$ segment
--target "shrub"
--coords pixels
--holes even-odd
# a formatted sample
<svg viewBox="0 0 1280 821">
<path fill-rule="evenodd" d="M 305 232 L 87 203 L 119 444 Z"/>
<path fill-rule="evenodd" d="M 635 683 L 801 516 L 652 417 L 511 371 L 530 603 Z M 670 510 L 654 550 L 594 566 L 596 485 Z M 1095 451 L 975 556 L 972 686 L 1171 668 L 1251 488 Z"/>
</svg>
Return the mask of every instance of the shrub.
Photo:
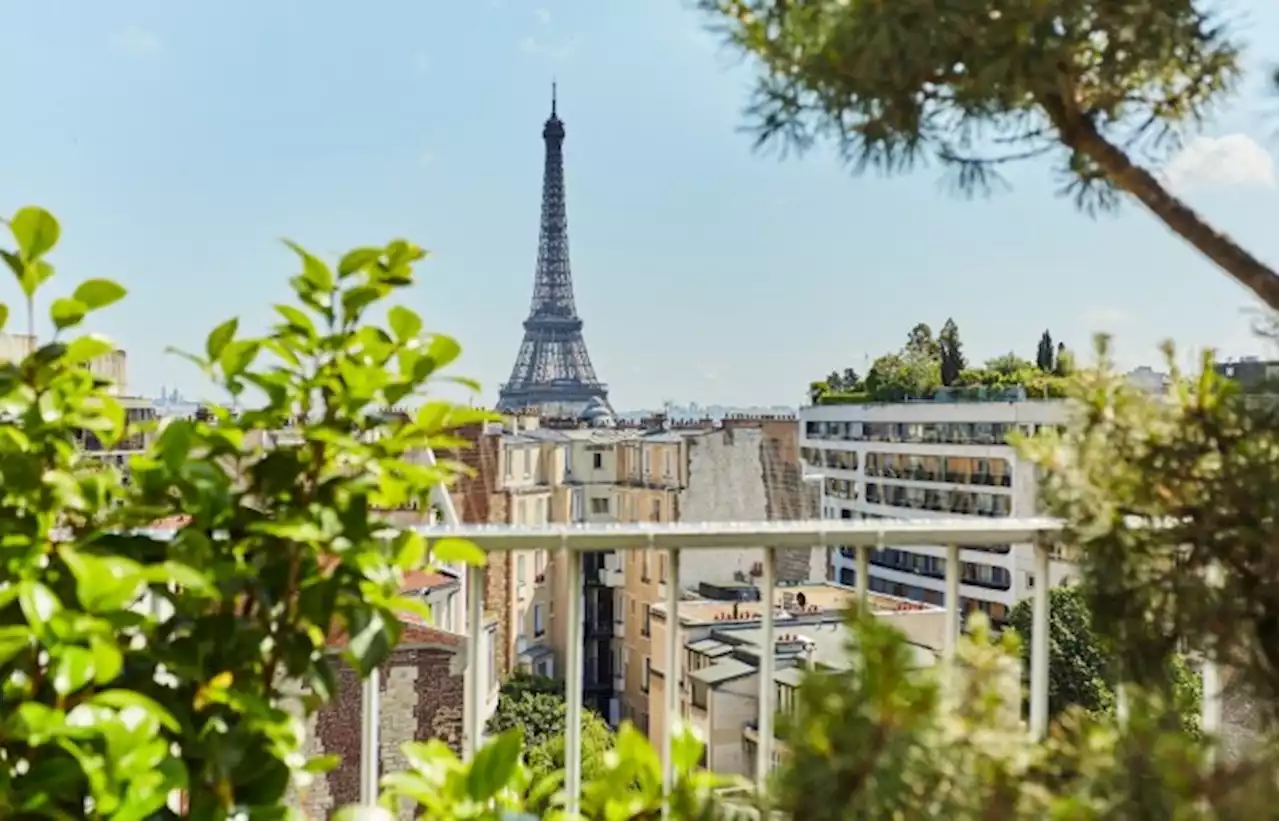
<svg viewBox="0 0 1280 821">
<path fill-rule="evenodd" d="M 302 271 L 291 280 L 295 302 L 275 306 L 280 320 L 264 336 L 243 336 L 233 318 L 211 331 L 202 353 L 185 355 L 241 406 L 237 413 L 217 406 L 199 420 L 173 419 L 158 426 L 147 449 L 129 463 L 130 482 L 77 445 L 87 435 L 109 444 L 139 432 L 85 364 L 113 349 L 101 336 L 73 333 L 86 316 L 123 298 L 125 290 L 110 280 L 90 279 L 48 304 L 56 333 L 19 362 L 0 363 L 0 405 L 8 423 L 0 427 L 0 762 L 0 817 L 143 819 L 157 813 L 176 791 L 184 791 L 192 818 L 276 817 L 292 776 L 333 766 L 333 760 L 302 761 L 299 725 L 282 706 L 288 691 L 301 687 L 310 711 L 330 696 L 335 681 L 324 645 L 336 630 L 349 635 L 346 658 L 363 675 L 385 658 L 399 636 L 398 612 L 417 606 L 399 595 L 401 575 L 428 559 L 423 536 L 386 530 L 375 511 L 418 501 L 425 508 L 431 487 L 455 475 L 450 465 L 425 466 L 406 458 L 414 449 L 453 442 L 447 431 L 480 415 L 447 403 L 429 401 L 406 419 L 377 412 L 416 395 L 459 354 L 456 341 L 424 332 L 422 320 L 406 307 L 392 306 L 384 324 L 369 319 L 392 295 L 413 283 L 412 266 L 425 252 L 402 240 L 383 247 L 354 249 L 334 269 L 295 245 Z M 8 223 L 17 247 L 2 252 L 30 307 L 54 270 L 46 257 L 60 238 L 57 220 L 38 208 L 23 208 Z M 443 540 L 432 549 L 437 560 L 482 559 L 475 546 Z M 292 425 L 298 441 L 264 449 L 254 436 Z M 170 540 L 141 528 L 173 514 L 187 518 Z"/>
</svg>

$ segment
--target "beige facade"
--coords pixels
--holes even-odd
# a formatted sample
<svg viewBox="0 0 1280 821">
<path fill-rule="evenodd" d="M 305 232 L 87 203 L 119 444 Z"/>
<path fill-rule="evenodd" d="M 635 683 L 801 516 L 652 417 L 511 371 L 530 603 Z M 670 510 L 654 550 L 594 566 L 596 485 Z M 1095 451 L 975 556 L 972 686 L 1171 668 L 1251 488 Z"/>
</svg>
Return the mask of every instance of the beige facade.
<svg viewBox="0 0 1280 821">
<path fill-rule="evenodd" d="M 89 369 L 94 375 L 111 383 L 109 391 L 116 395 L 127 395 L 128 382 L 127 357 L 125 350 L 118 349 L 91 360 L 88 364 Z M 0 332 L 0 361 L 14 361 L 23 359 L 34 350 L 39 341 L 34 336 L 27 334 L 13 334 Z"/>
<path fill-rule="evenodd" d="M 533 526 L 556 522 L 618 523 L 790 519 L 816 515 L 817 492 L 800 481 L 795 419 L 744 418 L 673 425 L 658 417 L 633 425 L 594 426 L 561 420 L 512 419 L 489 429 L 471 462 L 478 475 L 454 493 L 465 520 Z M 652 611 L 666 597 L 668 583 L 678 583 L 683 591 L 696 590 L 701 583 L 751 583 L 764 552 L 732 549 L 684 553 L 679 580 L 669 579 L 668 554 L 638 545 L 631 549 L 583 555 L 583 632 L 584 702 L 613 722 L 630 720 L 646 732 L 650 724 L 653 655 L 663 650 L 652 638 Z M 570 627 L 566 619 L 571 588 L 566 557 L 538 552 L 491 557 L 487 601 L 503 625 L 504 675 L 518 668 L 563 678 Z M 779 563 L 779 580 L 792 583 L 825 579 L 825 551 L 804 551 Z"/>
<path fill-rule="evenodd" d="M 694 727 L 707 744 L 704 766 L 719 773 L 748 775 L 754 774 L 756 737 L 754 727 L 759 714 L 760 679 L 758 670 L 763 647 L 762 602 L 691 599 L 680 602 L 677 669 L 674 677 L 679 715 Z M 856 596 L 855 590 L 830 583 L 780 586 L 775 593 L 774 678 L 771 697 L 777 712 L 788 712 L 802 671 L 809 666 L 840 670 L 848 665 L 843 613 Z M 945 617 L 941 608 L 874 594 L 869 599 L 874 612 L 904 632 L 911 643 L 917 647 L 921 665 L 932 664 L 943 642 Z M 648 694 L 650 701 L 648 735 L 653 744 L 660 747 L 666 740 L 665 689 L 671 681 L 665 652 L 668 622 L 665 604 L 657 604 L 651 612 L 651 639 L 654 649 Z M 786 750 L 775 749 L 775 758 Z"/>
</svg>

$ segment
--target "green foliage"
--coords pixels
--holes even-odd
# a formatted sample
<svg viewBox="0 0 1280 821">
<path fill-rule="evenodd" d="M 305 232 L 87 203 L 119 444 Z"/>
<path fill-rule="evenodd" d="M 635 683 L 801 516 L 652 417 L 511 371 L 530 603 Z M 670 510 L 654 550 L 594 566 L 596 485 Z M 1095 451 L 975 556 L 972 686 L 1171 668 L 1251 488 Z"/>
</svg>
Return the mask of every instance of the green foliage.
<svg viewBox="0 0 1280 821">
<path fill-rule="evenodd" d="M 733 46 L 753 57 L 760 69 L 756 97 L 748 113 L 761 144 L 777 141 L 785 148 L 807 149 L 820 139 L 834 139 L 840 155 L 855 172 L 900 173 L 926 163 L 942 168 L 955 188 L 967 195 L 984 194 L 1005 183 L 1000 170 L 1007 163 L 1038 157 L 1054 158 L 1066 194 L 1088 213 L 1114 208 L 1126 192 L 1275 310 L 1280 299 L 1280 282 L 1275 271 L 1202 221 L 1146 169 L 1159 167 L 1180 146 L 1180 137 L 1236 86 L 1242 50 L 1222 8 L 1202 0 L 1137 0 L 1118 4 L 1079 0 L 991 4 L 985 0 L 858 2 L 846 0 L 697 0 Z"/>
<path fill-rule="evenodd" d="M 1128 722 L 1121 728 L 1110 716 L 1068 711 L 1045 742 L 1030 739 L 1017 711 L 1017 637 L 1010 631 L 994 643 L 983 616 L 975 614 L 957 652 L 957 665 L 922 669 L 902 635 L 872 615 L 850 614 L 849 668 L 808 673 L 796 696 L 794 714 L 783 717 L 782 726 L 789 751 L 777 780 L 776 806 L 789 818 L 823 821 L 932 818 L 1017 821 L 1047 819 L 1237 819 L 1272 816 L 1276 811 L 1276 750 L 1263 747 L 1235 763 L 1211 762 L 1206 744 L 1165 721 L 1168 711 L 1159 698 L 1135 692 Z"/>
<path fill-rule="evenodd" d="M 1064 538 L 1080 555 L 1080 589 L 1106 650 L 1116 656 L 1121 679 L 1159 690 L 1169 688 L 1168 661 L 1178 651 L 1203 652 L 1224 666 L 1270 708 L 1259 712 L 1275 722 L 1277 695 L 1277 612 L 1280 589 L 1277 555 L 1278 458 L 1276 403 L 1242 402 L 1237 386 L 1213 372 L 1211 351 L 1206 354 L 1201 372 L 1187 379 L 1177 370 L 1171 347 L 1167 352 L 1173 383 L 1167 396 L 1154 398 L 1113 371 L 1104 338 L 1099 343 L 1099 367 L 1080 373 L 1072 388 L 1078 409 L 1066 432 L 1022 442 L 1023 452 L 1043 469 L 1046 511 L 1068 523 Z"/>
<path fill-rule="evenodd" d="M 943 386 L 950 386 L 954 384 L 959 375 L 967 366 L 963 352 L 957 324 L 949 317 L 939 334 L 938 340 L 940 365 L 940 379 Z"/>
<path fill-rule="evenodd" d="M 1049 594 L 1049 712 L 1052 719 L 1072 705 L 1093 713 L 1105 713 L 1112 709 L 1114 702 L 1113 687 L 1114 671 L 1108 668 L 1108 656 L 1101 647 L 1093 629 L 1092 618 L 1078 589 L 1072 586 L 1053 588 Z M 1031 599 L 1024 599 L 1014 606 L 1008 617 L 1008 625 L 1019 635 L 1024 668 L 1029 670 L 1032 629 Z"/>
<path fill-rule="evenodd" d="M 502 687 L 497 706 L 486 727 L 487 734 L 499 734 L 514 730 L 520 733 L 524 748 L 529 751 L 528 763 L 535 776 L 540 778 L 564 766 L 564 739 L 567 717 L 567 706 L 562 683 L 542 677 L 519 674 Z M 613 733 L 602 719 L 592 711 L 583 709 L 581 724 L 583 777 L 600 771 L 605 753 L 613 746 Z"/>
<path fill-rule="evenodd" d="M 410 743 L 403 747 L 411 769 L 384 777 L 381 805 L 389 810 L 407 801 L 431 821 L 470 819 L 485 821 L 522 818 L 541 818 L 553 821 L 568 821 L 560 772 L 539 778 L 521 759 L 521 736 L 513 729 L 491 740 L 470 762 L 463 762 L 441 742 Z M 662 817 L 665 803 L 672 821 L 720 821 L 742 816 L 741 812 L 716 799 L 717 794 L 739 785 L 738 780 L 696 770 L 704 745 L 688 727 L 675 728 L 673 742 L 675 781 L 670 797 L 663 801 L 661 761 L 642 733 L 625 723 L 617 735 L 616 754 L 602 759 L 599 770 L 589 778 L 584 771 L 580 818 L 595 821 L 649 820 Z"/>
<path fill-rule="evenodd" d="M 585 782 L 595 779 L 604 773 L 606 755 L 615 745 L 615 735 L 602 718 L 590 711 L 584 711 L 580 732 L 582 776 Z M 560 725 L 561 731 L 529 749 L 526 762 L 536 779 L 563 770 L 566 765 L 566 737 L 563 731 L 565 724 L 563 716 Z"/>
<path fill-rule="evenodd" d="M 1036 366 L 1042 371 L 1046 373 L 1052 373 L 1055 369 L 1055 357 L 1056 353 L 1050 332 L 1046 329 L 1043 333 L 1038 343 L 1036 359 Z"/>
<path fill-rule="evenodd" d="M 1079 588 L 1075 586 L 1062 586 L 1050 590 L 1049 681 L 1049 714 L 1052 719 L 1073 706 L 1095 714 L 1106 714 L 1115 709 L 1117 671 L 1094 628 L 1093 619 Z M 1199 733 L 1202 687 L 1200 674 L 1190 666 L 1181 654 L 1176 654 L 1169 660 L 1166 674 L 1171 684 L 1172 703 L 1186 730 L 1194 735 Z M 1029 671 L 1032 628 L 1031 599 L 1024 599 L 1009 612 L 1008 624 L 1020 636 L 1024 669 Z"/>
<path fill-rule="evenodd" d="M 329 697 L 335 683 L 325 639 L 339 629 L 348 635 L 347 661 L 365 673 L 384 659 L 399 637 L 399 612 L 421 606 L 399 596 L 402 575 L 423 563 L 422 537 L 388 530 L 374 510 L 427 501 L 431 487 L 456 475 L 450 464 L 426 466 L 408 457 L 418 448 L 454 444 L 449 429 L 479 418 L 480 413 L 432 401 L 404 420 L 373 412 L 419 394 L 459 353 L 456 341 L 424 333 L 411 311 L 393 308 L 391 333 L 369 318 L 389 297 L 413 283 L 412 265 L 425 254 L 406 241 L 348 253 L 336 271 L 296 246 L 302 272 L 292 280 L 296 304 L 276 306 L 283 320 L 261 336 L 243 336 L 233 318 L 209 334 L 203 355 L 185 355 L 241 405 L 238 413 L 218 408 L 198 420 L 174 419 L 150 431 L 137 431 L 86 363 L 113 349 L 102 337 L 71 334 L 84 318 L 124 297 L 124 288 L 105 279 L 88 279 L 48 309 L 59 332 L 20 362 L 0 363 L 0 477 L 0 761 L 0 817 L 142 819 L 157 813 L 176 790 L 186 791 L 190 818 L 276 817 L 292 777 L 333 766 L 328 760 L 303 761 L 299 723 L 284 709 L 288 694 L 301 690 L 310 711 Z M 54 270 L 45 257 L 60 237 L 57 220 L 40 209 L 23 208 L 8 223 L 17 247 L 2 253 L 30 305 Z M 150 437 L 147 450 L 129 463 L 130 481 L 77 446 L 85 432 L 107 444 L 140 432 Z M 299 442 L 264 449 L 257 434 L 292 426 Z M 189 516 L 169 540 L 142 529 L 159 518 Z"/>
<path fill-rule="evenodd" d="M 532 673 L 518 671 L 501 684 L 500 695 L 514 698 L 518 698 L 525 693 L 558 695 L 563 698 L 565 691 L 565 686 L 563 681 Z"/>
<path fill-rule="evenodd" d="M 937 399 L 971 401 L 996 401 L 1004 398 L 1000 393 L 1022 388 L 1029 398 L 1063 398 L 1067 391 L 1058 374 L 1045 371 L 1011 353 L 988 361 L 983 369 L 967 369 L 956 324 L 949 318 L 936 340 L 926 323 L 918 323 L 908 335 L 907 342 L 900 351 L 883 355 L 874 362 L 864 380 L 850 382 L 834 372 L 826 382 L 810 383 L 810 400 L 817 405 L 853 404 Z M 856 377 L 850 369 L 844 373 Z"/>
</svg>

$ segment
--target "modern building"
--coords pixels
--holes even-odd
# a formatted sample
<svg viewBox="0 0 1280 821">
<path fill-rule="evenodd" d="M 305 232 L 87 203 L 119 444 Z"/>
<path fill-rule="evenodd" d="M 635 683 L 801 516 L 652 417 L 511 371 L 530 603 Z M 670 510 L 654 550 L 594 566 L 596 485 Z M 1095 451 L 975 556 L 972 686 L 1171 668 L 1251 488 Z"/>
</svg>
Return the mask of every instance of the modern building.
<svg viewBox="0 0 1280 821">
<path fill-rule="evenodd" d="M 703 766 L 718 773 L 749 776 L 756 771 L 761 660 L 765 653 L 760 590 L 752 585 L 703 585 L 679 603 L 680 650 L 676 674 L 668 674 L 665 650 L 670 623 L 665 602 L 654 606 L 650 623 L 656 653 L 645 664 L 651 719 L 648 729 L 650 741 L 659 749 L 665 740 L 664 708 L 668 683 L 676 682 L 680 715 L 706 739 Z M 858 594 L 851 588 L 829 583 L 778 586 L 773 604 L 775 617 L 773 695 L 779 713 L 790 712 L 801 676 L 808 669 L 843 670 L 850 666 L 849 633 L 843 622 L 845 611 Z M 869 599 L 872 612 L 900 629 L 917 652 L 921 667 L 932 665 L 943 647 L 946 615 L 940 607 L 872 593 Z M 781 742 L 774 744 L 774 766 L 786 750 Z"/>
<path fill-rule="evenodd" d="M 541 220 L 534 289 L 530 313 L 524 324 L 524 337 L 509 379 L 500 389 L 497 410 L 509 412 L 534 412 L 547 416 L 579 418 L 590 409 L 609 412 L 607 389 L 596 377 L 583 337 L 583 322 L 576 310 L 570 263 L 563 164 L 564 122 L 557 116 L 555 90 L 553 83 L 551 111 L 542 132 L 545 149 Z"/>
<path fill-rule="evenodd" d="M 1065 400 L 1018 400 L 1012 401 L 933 401 L 814 406 L 803 408 L 800 415 L 801 455 L 808 472 L 823 483 L 823 517 L 842 519 L 894 519 L 978 517 L 1029 517 L 1037 515 L 1037 477 L 1035 467 L 1019 457 L 1007 438 L 1016 431 L 1029 434 L 1066 423 Z M 980 608 L 999 624 L 1016 602 L 1029 595 L 1034 583 L 1032 551 L 1006 547 L 962 548 L 961 603 L 965 609 Z M 869 587 L 876 592 L 942 605 L 945 587 L 945 545 L 875 549 L 870 559 Z M 830 577 L 843 584 L 854 584 L 856 561 L 851 548 L 832 549 Z M 1054 560 L 1049 584 L 1057 584 L 1068 574 L 1068 564 Z"/>
</svg>

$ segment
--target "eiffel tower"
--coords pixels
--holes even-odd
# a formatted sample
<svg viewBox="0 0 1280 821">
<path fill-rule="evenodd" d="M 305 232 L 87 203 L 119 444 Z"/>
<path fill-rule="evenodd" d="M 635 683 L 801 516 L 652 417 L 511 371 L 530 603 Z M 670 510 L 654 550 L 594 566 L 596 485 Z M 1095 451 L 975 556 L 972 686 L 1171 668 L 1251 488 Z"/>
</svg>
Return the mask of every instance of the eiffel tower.
<svg viewBox="0 0 1280 821">
<path fill-rule="evenodd" d="M 542 130 L 545 152 L 540 232 L 534 288 L 530 313 L 524 324 L 525 334 L 509 379 L 500 389 L 498 411 L 533 411 L 545 416 L 573 417 L 613 415 L 607 397 L 607 387 L 596 378 L 582 333 L 583 322 L 576 312 L 570 267 L 562 149 L 565 136 L 564 122 L 557 115 L 555 86 L 553 82 L 551 112 Z"/>
</svg>

